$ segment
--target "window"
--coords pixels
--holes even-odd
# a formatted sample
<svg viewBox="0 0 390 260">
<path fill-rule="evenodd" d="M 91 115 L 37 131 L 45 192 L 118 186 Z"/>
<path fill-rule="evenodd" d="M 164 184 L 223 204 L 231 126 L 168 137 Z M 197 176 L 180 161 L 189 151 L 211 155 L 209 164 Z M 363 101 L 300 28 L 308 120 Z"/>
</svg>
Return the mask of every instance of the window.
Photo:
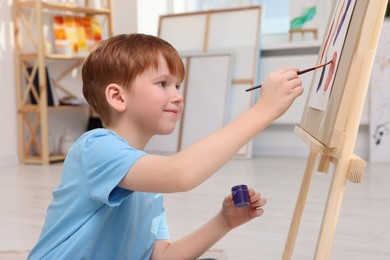
<svg viewBox="0 0 390 260">
<path fill-rule="evenodd" d="M 172 13 L 177 13 L 199 11 L 214 9 L 228 8 L 241 7 L 251 5 L 263 5 L 263 13 L 262 34 L 286 33 L 289 29 L 289 6 L 290 0 L 281 0 L 277 1 L 273 0 L 185 0 L 187 1 L 179 0 L 167 0 L 171 2 L 170 6 L 171 10 L 169 11 Z"/>
<path fill-rule="evenodd" d="M 137 21 L 138 32 L 156 35 L 157 33 L 159 16 L 167 14 L 200 11 L 214 9 L 241 7 L 251 5 L 262 5 L 263 9 L 262 27 L 261 34 L 270 36 L 280 34 L 287 34 L 289 30 L 290 14 L 290 7 L 292 2 L 296 1 L 301 4 L 302 0 L 216 0 L 167 0 L 163 1 L 147 0 L 137 0 Z M 321 37 L 324 31 L 332 1 L 330 0 L 309 0 L 317 2 L 318 35 Z"/>
</svg>

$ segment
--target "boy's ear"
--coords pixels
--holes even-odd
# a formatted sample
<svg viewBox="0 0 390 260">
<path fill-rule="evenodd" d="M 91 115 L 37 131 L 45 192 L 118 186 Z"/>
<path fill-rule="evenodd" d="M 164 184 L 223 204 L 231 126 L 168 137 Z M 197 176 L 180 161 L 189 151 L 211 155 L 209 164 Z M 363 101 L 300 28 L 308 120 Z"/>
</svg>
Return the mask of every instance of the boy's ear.
<svg viewBox="0 0 390 260">
<path fill-rule="evenodd" d="M 113 109 L 119 112 L 123 112 L 126 108 L 126 105 L 124 93 L 124 89 L 120 86 L 116 84 L 112 83 L 106 87 L 105 92 L 105 96 L 108 103 Z"/>
</svg>

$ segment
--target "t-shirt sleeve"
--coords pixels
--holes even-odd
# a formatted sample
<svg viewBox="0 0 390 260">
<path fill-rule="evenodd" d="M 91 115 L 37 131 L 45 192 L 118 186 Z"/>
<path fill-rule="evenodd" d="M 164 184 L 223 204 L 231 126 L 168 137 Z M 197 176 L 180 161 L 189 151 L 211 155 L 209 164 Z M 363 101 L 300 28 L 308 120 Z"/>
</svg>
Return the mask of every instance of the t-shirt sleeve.
<svg viewBox="0 0 390 260">
<path fill-rule="evenodd" d="M 170 235 L 168 226 L 166 220 L 166 213 L 165 208 L 164 208 L 161 214 L 160 222 L 159 224 L 158 231 L 156 237 L 157 240 L 168 240 L 170 239 Z"/>
<path fill-rule="evenodd" d="M 136 161 L 146 153 L 144 152 L 130 147 L 126 141 L 115 135 L 102 133 L 96 133 L 88 138 L 81 154 L 86 188 L 91 199 L 112 206 L 117 206 L 133 192 L 117 187 L 117 185 L 123 178 Z"/>
</svg>

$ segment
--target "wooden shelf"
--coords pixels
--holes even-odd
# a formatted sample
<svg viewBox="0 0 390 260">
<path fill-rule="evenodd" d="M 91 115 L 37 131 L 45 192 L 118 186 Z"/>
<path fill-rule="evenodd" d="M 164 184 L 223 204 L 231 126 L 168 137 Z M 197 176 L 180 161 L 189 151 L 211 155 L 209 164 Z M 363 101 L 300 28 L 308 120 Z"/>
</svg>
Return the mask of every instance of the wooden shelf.
<svg viewBox="0 0 390 260">
<path fill-rule="evenodd" d="M 302 41 L 275 43 L 271 43 L 263 44 L 262 48 L 260 49 L 263 51 L 276 50 L 295 49 L 319 48 L 317 49 L 319 49 L 321 45 L 321 42 L 318 40 L 315 40 L 311 41 Z"/>
<path fill-rule="evenodd" d="M 26 163 L 36 164 L 40 164 L 42 163 L 42 159 L 41 156 L 37 155 L 29 155 L 25 157 L 23 162 Z M 49 161 L 50 163 L 53 162 L 63 161 L 65 159 L 66 155 L 59 154 L 57 155 L 50 155 L 49 157 Z"/>
<path fill-rule="evenodd" d="M 54 54 L 45 54 L 45 59 L 50 60 L 83 60 L 88 56 L 86 55 L 72 55 L 56 54 L 52 53 Z M 35 53 L 22 53 L 20 54 L 20 58 L 24 60 L 36 60 L 38 57 L 38 53 L 34 52 Z"/>
<path fill-rule="evenodd" d="M 66 110 L 74 110 L 87 109 L 90 107 L 87 105 L 60 105 L 58 106 L 49 106 L 47 107 L 49 111 Z M 40 107 L 38 105 L 34 105 L 28 104 L 30 105 L 25 105 L 18 109 L 18 113 L 36 113 L 40 111 Z"/>
<path fill-rule="evenodd" d="M 75 5 L 76 4 L 65 3 L 49 2 L 45 2 L 41 1 L 40 3 L 43 9 L 47 11 L 65 11 L 75 13 L 81 13 L 89 15 L 108 15 L 112 14 L 110 9 L 102 8 L 97 9 L 97 8 L 84 7 Z M 33 0 L 29 0 L 31 1 L 20 1 L 16 2 L 16 6 L 20 8 L 32 8 L 36 6 L 39 1 Z"/>
<path fill-rule="evenodd" d="M 51 110 L 55 111 L 53 110 L 76 110 L 85 109 L 89 109 L 89 106 L 87 105 L 61 105 L 57 106 L 54 106 L 48 107 L 49 111 Z"/>
<path fill-rule="evenodd" d="M 103 35 L 109 38 L 112 34 L 111 0 L 102 0 L 103 8 L 92 8 L 88 6 L 78 6 L 71 4 L 53 1 L 35 0 L 13 0 L 15 47 L 15 57 L 16 91 L 18 112 L 19 159 L 21 163 L 30 163 L 45 164 L 66 159 L 64 155 L 51 155 L 49 149 L 50 142 L 49 137 L 49 112 L 54 111 L 69 111 L 90 109 L 88 105 L 70 105 L 48 106 L 47 98 L 53 96 L 53 89 L 62 91 L 65 96 L 77 96 L 64 80 L 71 75 L 74 70 L 79 68 L 86 57 L 85 53 L 78 55 L 67 55 L 52 53 L 46 53 L 46 38 L 44 30 L 48 22 L 44 15 L 99 16 L 97 20 Z M 56 67 L 58 75 L 47 74 L 51 66 Z M 34 101 L 38 104 L 30 104 L 32 94 Z"/>
</svg>

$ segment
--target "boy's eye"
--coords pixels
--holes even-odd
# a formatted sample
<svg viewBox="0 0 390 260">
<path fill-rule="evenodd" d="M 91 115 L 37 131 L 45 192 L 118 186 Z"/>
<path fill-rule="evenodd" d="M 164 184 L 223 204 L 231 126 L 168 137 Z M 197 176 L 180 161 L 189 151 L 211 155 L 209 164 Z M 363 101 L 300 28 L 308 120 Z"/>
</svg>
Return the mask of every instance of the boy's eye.
<svg viewBox="0 0 390 260">
<path fill-rule="evenodd" d="M 176 89 L 180 90 L 178 89 L 180 89 L 180 85 L 176 85 Z"/>
<path fill-rule="evenodd" d="M 166 81 L 162 81 L 158 83 L 160 84 L 160 86 L 164 88 L 167 86 L 167 82 Z"/>
</svg>

